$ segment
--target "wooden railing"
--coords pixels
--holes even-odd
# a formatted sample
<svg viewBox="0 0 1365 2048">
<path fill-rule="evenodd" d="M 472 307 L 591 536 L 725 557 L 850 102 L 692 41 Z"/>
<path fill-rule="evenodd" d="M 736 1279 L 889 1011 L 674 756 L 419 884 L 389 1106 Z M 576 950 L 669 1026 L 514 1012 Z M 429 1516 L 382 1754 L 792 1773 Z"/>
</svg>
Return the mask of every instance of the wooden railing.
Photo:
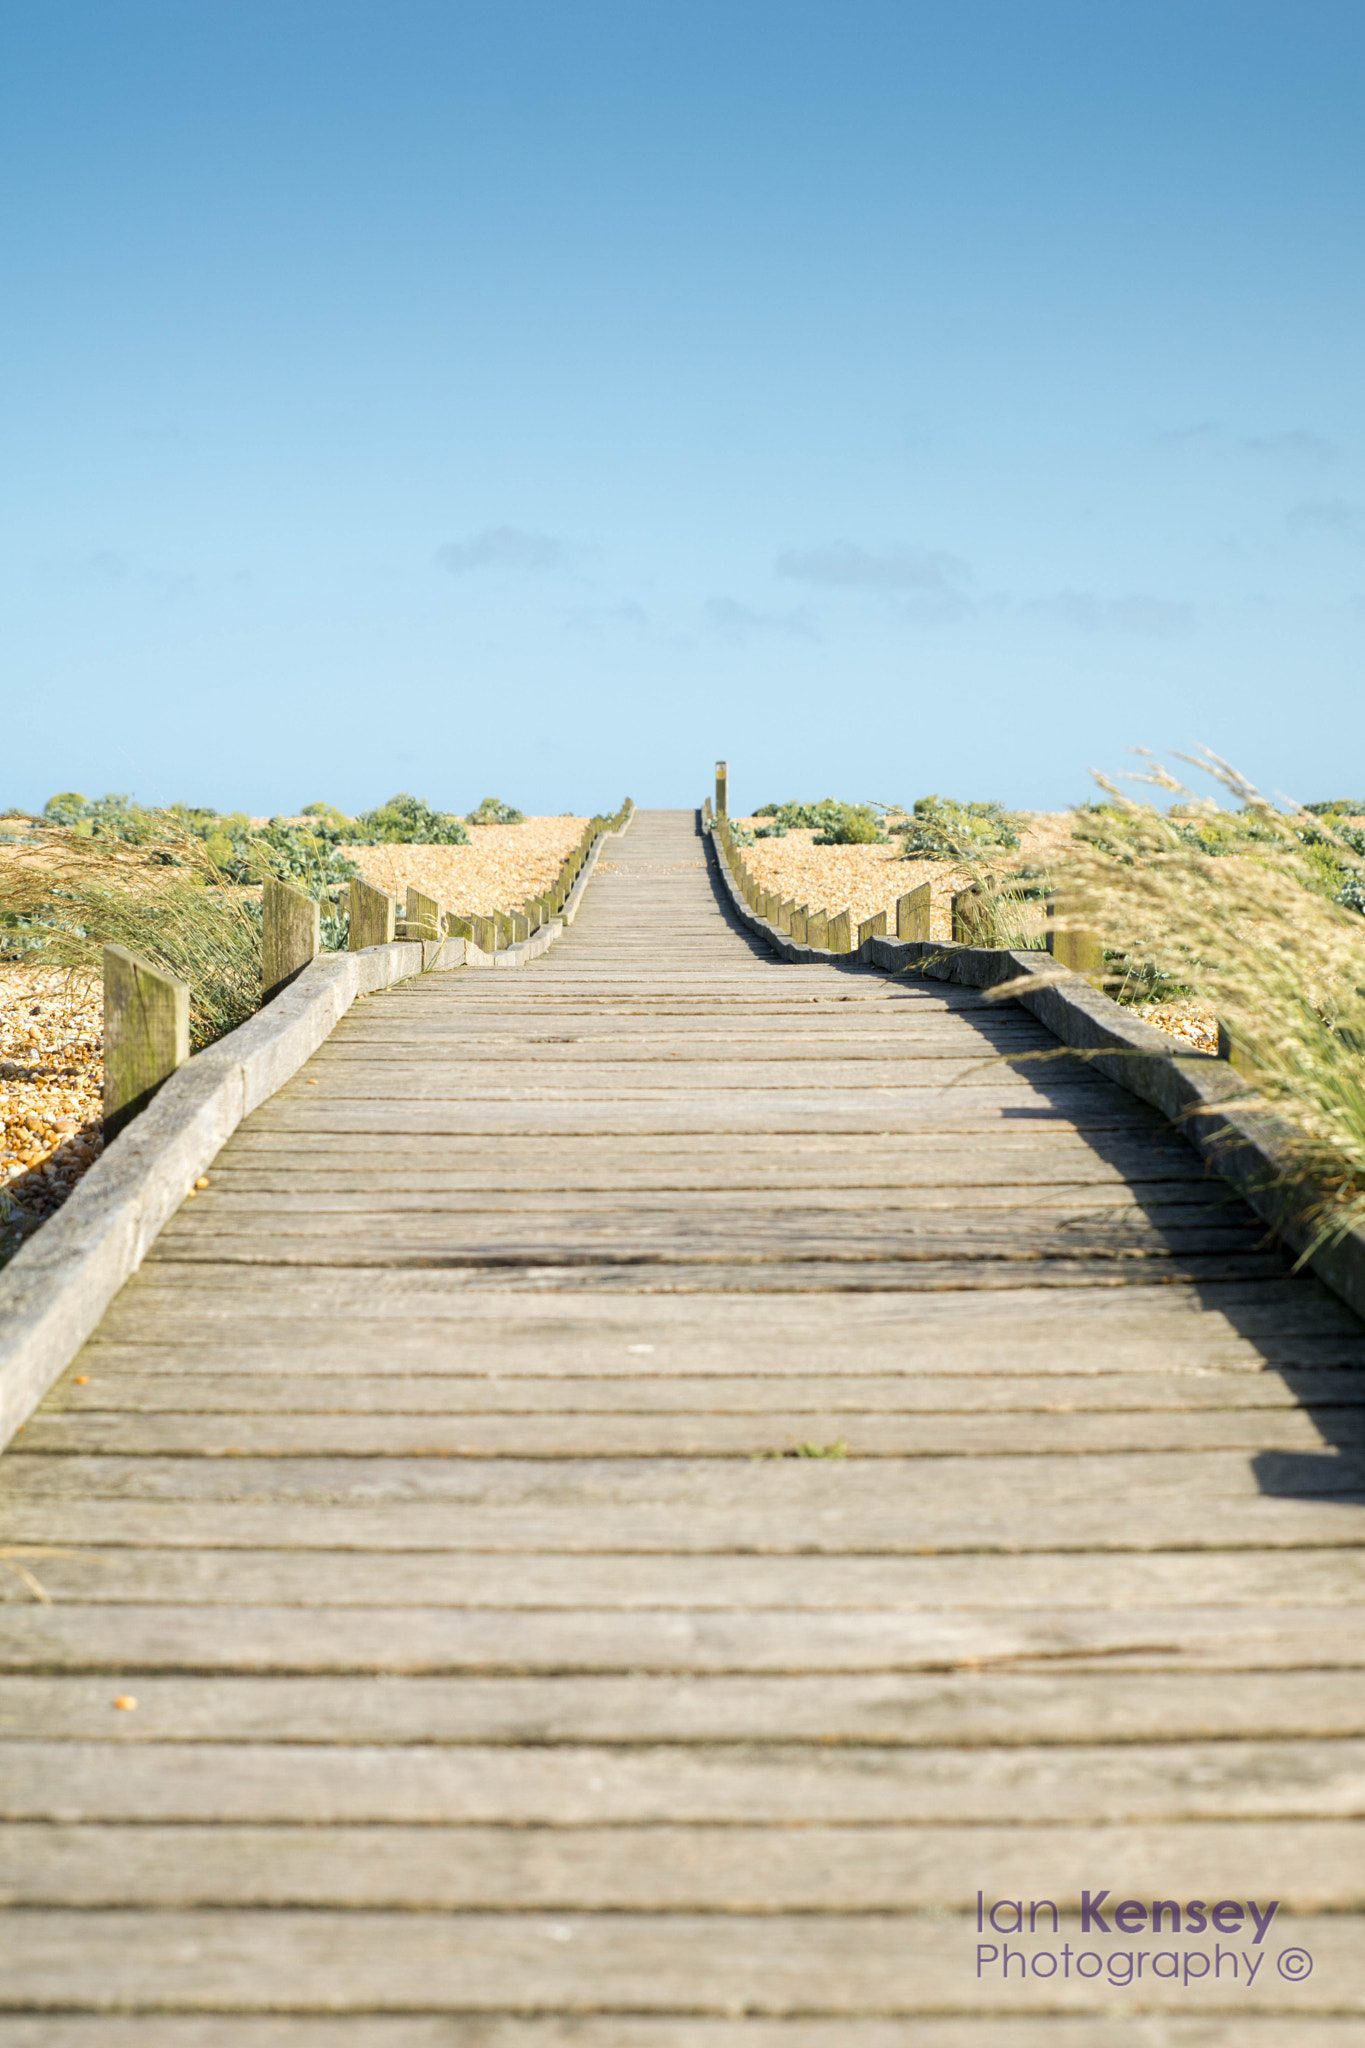
<svg viewBox="0 0 1365 2048">
<path fill-rule="evenodd" d="M 189 986 L 118 946 L 104 948 L 104 1128 L 106 1139 L 114 1137 L 189 1056 Z M 395 897 L 361 880 L 350 881 L 349 950 L 353 952 L 402 940 L 438 946 L 444 939 L 462 939 L 489 956 L 523 942 L 558 918 L 594 849 L 607 833 L 622 830 L 634 807 L 628 797 L 615 815 L 590 818 L 548 889 L 505 912 L 467 918 L 445 910 L 436 898 L 409 885 L 401 912 Z M 320 907 L 317 901 L 282 881 L 267 880 L 262 897 L 262 1005 L 282 993 L 320 953 Z"/>
</svg>

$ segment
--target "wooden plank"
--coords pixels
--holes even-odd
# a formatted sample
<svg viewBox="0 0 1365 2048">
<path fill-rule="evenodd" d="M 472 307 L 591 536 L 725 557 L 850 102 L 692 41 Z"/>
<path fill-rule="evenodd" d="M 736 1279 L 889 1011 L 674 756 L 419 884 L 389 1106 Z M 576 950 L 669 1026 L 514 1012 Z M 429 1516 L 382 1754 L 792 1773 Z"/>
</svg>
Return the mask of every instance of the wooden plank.
<svg viewBox="0 0 1365 2048">
<path fill-rule="evenodd" d="M 105 1456 L 539 1458 L 733 1457 L 745 1459 L 797 1455 L 801 1447 L 838 1446 L 837 1455 L 865 1459 L 1039 1453 L 1065 1457 L 1091 1452 L 1126 1453 L 1350 1450 L 1365 1476 L 1365 1414 L 1359 1408 L 1325 1410 L 1320 1418 L 1300 1407 L 1244 1411 L 913 1415 L 789 1409 L 756 1416 L 689 1413 L 549 1415 L 317 1414 L 96 1413 L 38 1415 L 26 1429 L 22 1455 L 98 1453 Z"/>
<path fill-rule="evenodd" d="M 75 1547 L 74 1543 L 12 1547 L 11 1558 L 0 1564 L 0 1602 L 27 1606 L 43 1595 L 53 1603 L 344 1607 L 573 1608 L 723 1611 L 844 1609 L 913 1611 L 921 1608 L 1172 1607 L 1195 1605 L 1359 1605 L 1365 1602 L 1365 1552 L 1360 1548 L 1202 1553 L 1195 1572 L 1188 1552 L 993 1555 L 983 1564 L 982 1553 L 770 1556 L 498 1553 L 475 1548 L 399 1552 L 363 1549 L 367 1529 L 361 1527 L 352 1550 L 336 1554 L 301 1541 L 299 1548 L 233 1550 Z"/>
<path fill-rule="evenodd" d="M 1187 1899 L 1192 1857 L 1206 1901 L 1248 1897 L 1247 1872 L 1271 1871 L 1279 1912 L 1271 1922 L 1271 1968 L 1279 1943 L 1298 1940 L 1290 1913 L 1319 1906 L 1358 1916 L 1365 1899 L 1365 1832 L 1348 1824 L 1318 1821 L 1132 1826 L 1037 1828 L 1031 1872 L 1016 1827 L 798 1826 L 719 1825 L 538 1828 L 532 1850 L 522 1827 L 442 1826 L 433 1820 L 421 1825 L 111 1825 L 0 1826 L 0 1884 L 15 1907 L 143 1908 L 387 1909 L 397 1921 L 414 1912 L 482 1912 L 510 1916 L 549 1910 L 599 1914 L 744 1913 L 761 1896 L 768 1912 L 803 1912 L 815 1917 L 970 1909 L 975 1937 L 976 1869 L 990 1871 L 992 1897 L 1048 1894 L 1077 1928 L 1079 1893 L 1097 1887 L 1094 1870 L 1117 1867 L 1127 1896 Z M 518 2002 L 510 1982 L 501 1995 Z"/>
<path fill-rule="evenodd" d="M 835 1757 L 846 1744 L 974 1751 L 1030 1743 L 1085 1746 L 1180 1740 L 1260 1741 L 1285 1737 L 1356 1737 L 1365 1731 L 1360 1675 L 1356 1670 L 1241 1671 L 1233 1684 L 1223 1673 L 1150 1671 L 1138 1685 L 1127 1672 L 994 1670 L 979 1666 L 963 1672 L 746 1675 L 654 1673 L 618 1675 L 395 1677 L 380 1685 L 370 1676 L 137 1675 L 135 1712 L 113 1710 L 109 1678 L 100 1674 L 0 1676 L 0 1731 L 14 1741 L 114 1741 L 129 1755 L 145 1744 L 167 1758 L 182 1744 L 224 1746 L 243 1741 L 319 1744 L 497 1743 L 512 1747 L 604 1742 L 628 1754 L 637 1745 L 667 1744 L 676 1758 L 698 1743 L 788 1742 Z"/>
<path fill-rule="evenodd" d="M 220 1746 L 209 1774 L 195 1745 L 47 1742 L 0 1746 L 0 1891 L 10 1898 L 22 1884 L 15 1840 L 36 1844 L 36 1824 L 299 1824 L 583 1829 L 747 1826 L 772 1850 L 765 1828 L 791 1826 L 857 1830 L 866 1842 L 899 1827 L 899 1855 L 912 1864 L 917 1831 L 995 1823 L 1141 1825 L 1243 1821 L 1330 1823 L 1303 1831 L 1332 1841 L 1355 1898 L 1365 1899 L 1365 1829 L 1342 1829 L 1365 1812 L 1365 1739 L 1272 1742 L 921 1748 L 861 1745 L 823 1756 L 818 1745 L 643 1747 L 552 1745 L 530 1751 L 508 1744 L 372 1746 L 238 1743 Z M 106 1858 L 106 1903 L 119 1895 L 119 1858 Z M 853 1904 L 848 1870 L 826 1903 Z M 968 1903 L 973 1889 L 949 1892 L 946 1903 Z M 935 1903 L 904 1893 L 889 1904 Z"/>
<path fill-rule="evenodd" d="M 240 1347 L 233 1347 L 231 1371 L 177 1355 L 169 1371 L 155 1372 L 136 1351 L 126 1360 L 114 1344 L 88 1348 L 82 1363 L 89 1371 L 68 1373 L 45 1405 L 42 1417 L 90 1413 L 436 1415 L 459 1414 L 667 1414 L 761 1415 L 814 1412 L 905 1415 L 1083 1411 L 1106 1416 L 1122 1411 L 1276 1410 L 1365 1405 L 1365 1381 L 1354 1371 L 1282 1369 L 1274 1372 L 1156 1370 L 1143 1374 L 947 1374 L 915 1372 L 764 1376 L 687 1372 L 686 1360 L 656 1367 L 652 1374 L 520 1376 L 471 1368 L 462 1357 L 458 1373 L 331 1374 L 326 1371 L 289 1375 L 245 1369 Z"/>
<path fill-rule="evenodd" d="M 1324 1492 L 1316 1497 L 1164 1498 L 1158 1513 L 1141 1497 L 1119 1514 L 1104 1500 L 1072 1505 L 999 1491 L 977 1504 L 972 1473 L 957 1467 L 957 1499 L 946 1504 L 890 1502 L 827 1507 L 800 1499 L 728 1505 L 603 1500 L 589 1512 L 585 1501 L 480 1502 L 476 1524 L 458 1525 L 482 1554 L 552 1552 L 566 1555 L 889 1555 L 957 1554 L 988 1558 L 1055 1552 L 1133 1554 L 1182 1549 L 1193 1553 L 1365 1545 L 1365 1495 Z M 11 1498 L 0 1509 L 0 1542 L 14 1546 L 31 1574 L 33 1550 L 102 1544 L 251 1550 L 291 1545 L 302 1550 L 445 1552 L 451 1543 L 452 1519 L 448 1500 L 374 1500 L 362 1485 L 350 1499 L 320 1478 L 314 1492 L 279 1497 L 246 1481 L 230 1498 L 129 1497 L 129 1488 Z M 155 1466 L 144 1460 L 149 1494 L 157 1495 Z M 1068 1475 L 1064 1469 L 1052 1473 L 1054 1497 Z M 1320 1658 L 1332 1655 L 1330 1631 L 1319 1646 Z"/>
<path fill-rule="evenodd" d="M 971 2013 L 981 2001 L 973 1964 L 978 1938 L 974 1913 L 955 1920 L 944 1914 L 583 1913 L 319 1912 L 309 1913 L 33 1910 L 24 1914 L 24 1939 L 8 1962 L 2 1996 L 7 2006 L 72 2012 L 141 2007 L 344 2012 L 523 2011 L 768 2015 Z M 1312 1976 L 1295 1985 L 1278 1976 L 1239 1987 L 1237 2011 L 1350 2013 L 1365 2012 L 1365 1965 L 1356 1924 L 1348 1915 L 1307 1913 L 1281 1923 L 1316 1963 Z M 1046 1993 L 1049 2011 L 1107 2012 L 1115 1999 L 1107 1971 L 1097 1985 L 1072 1978 Z M 1148 1983 L 1142 2002 L 1151 2011 L 1208 2010 L 1197 1983 L 1184 1992 L 1178 1983 Z"/>
<path fill-rule="evenodd" d="M 1365 1668 L 1365 1608 L 1275 1609 L 1194 1606 L 1115 1613 L 1083 1610 L 759 1613 L 547 1612 L 426 1609 L 395 1610 L 63 1605 L 0 1606 L 0 1661 L 12 1672 L 213 1672 L 453 1674 L 670 1671 L 752 1673 L 949 1670 L 993 1665 L 1148 1672 Z"/>
</svg>

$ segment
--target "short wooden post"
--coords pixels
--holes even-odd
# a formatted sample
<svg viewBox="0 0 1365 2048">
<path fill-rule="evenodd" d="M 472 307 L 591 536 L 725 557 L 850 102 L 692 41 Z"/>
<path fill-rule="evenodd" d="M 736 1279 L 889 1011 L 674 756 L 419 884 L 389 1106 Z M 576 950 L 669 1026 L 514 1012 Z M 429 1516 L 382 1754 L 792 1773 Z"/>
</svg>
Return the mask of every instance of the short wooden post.
<svg viewBox="0 0 1365 2048">
<path fill-rule="evenodd" d="M 476 917 L 471 920 L 473 931 L 473 941 L 483 952 L 491 954 L 497 950 L 499 937 L 496 920 L 491 917 Z"/>
<path fill-rule="evenodd" d="M 818 949 L 827 949 L 829 916 L 822 910 L 809 911 L 807 918 L 807 935 L 806 942 L 810 947 Z"/>
<path fill-rule="evenodd" d="M 925 882 L 899 898 L 897 904 L 897 937 L 901 940 L 928 942 L 931 937 L 930 923 L 931 915 L 931 885 Z"/>
<path fill-rule="evenodd" d="M 791 934 L 793 917 L 796 907 L 794 899 L 784 899 L 779 902 L 776 917 L 779 929 L 787 934 Z"/>
<path fill-rule="evenodd" d="M 514 911 L 510 914 L 511 940 L 513 944 L 524 942 L 530 935 L 531 927 L 529 919 L 522 912 Z"/>
<path fill-rule="evenodd" d="M 807 929 L 809 913 L 808 905 L 793 906 L 789 929 L 794 942 L 803 945 L 808 944 Z"/>
<path fill-rule="evenodd" d="M 103 1130 L 106 1141 L 113 1139 L 150 1101 L 164 1082 L 189 1056 L 189 986 L 118 945 L 106 945 L 103 950 Z"/>
<path fill-rule="evenodd" d="M 858 929 L 858 944 L 859 948 L 874 936 L 885 936 L 887 932 L 887 913 L 883 910 L 860 923 Z"/>
<path fill-rule="evenodd" d="M 1219 1058 L 1228 1062 L 1237 1073 L 1251 1085 L 1260 1085 L 1263 1079 L 1263 1072 L 1245 1041 L 1233 1032 L 1221 1017 L 1217 1019 L 1217 1050 Z"/>
<path fill-rule="evenodd" d="M 442 917 L 441 907 L 437 899 L 409 885 L 406 891 L 405 911 L 406 937 L 435 940 L 440 936 Z"/>
<path fill-rule="evenodd" d="M 724 761 L 717 761 L 715 775 L 715 810 L 718 817 L 728 817 L 728 764 Z"/>
<path fill-rule="evenodd" d="M 362 881 L 353 879 L 350 884 L 350 919 L 349 950 L 361 950 L 367 947 L 390 943 L 395 938 L 396 904 L 392 896 Z"/>
<path fill-rule="evenodd" d="M 826 945 L 827 949 L 834 952 L 847 952 L 852 950 L 851 911 L 846 908 L 828 919 Z"/>
<path fill-rule="evenodd" d="M 473 920 L 452 912 L 445 915 L 444 928 L 447 936 L 471 942 L 475 939 Z"/>
<path fill-rule="evenodd" d="M 269 1003 L 313 961 L 320 948 L 320 903 L 283 882 L 273 878 L 264 881 L 262 901 L 262 1002 Z"/>
<path fill-rule="evenodd" d="M 981 891 L 974 886 L 953 894 L 951 909 L 953 942 L 977 946 L 987 944 L 985 933 L 986 904 Z"/>
<path fill-rule="evenodd" d="M 1047 902 L 1048 927 L 1046 933 L 1047 950 L 1061 966 L 1102 986 L 1105 974 L 1104 947 L 1098 935 L 1078 924 L 1072 925 L 1068 920 L 1075 915 L 1074 905 L 1068 905 L 1067 899 L 1053 895 Z"/>
<path fill-rule="evenodd" d="M 704 799 L 702 809 L 702 824 L 704 830 L 709 829 L 712 823 L 713 816 L 711 799 L 708 794 Z"/>
</svg>

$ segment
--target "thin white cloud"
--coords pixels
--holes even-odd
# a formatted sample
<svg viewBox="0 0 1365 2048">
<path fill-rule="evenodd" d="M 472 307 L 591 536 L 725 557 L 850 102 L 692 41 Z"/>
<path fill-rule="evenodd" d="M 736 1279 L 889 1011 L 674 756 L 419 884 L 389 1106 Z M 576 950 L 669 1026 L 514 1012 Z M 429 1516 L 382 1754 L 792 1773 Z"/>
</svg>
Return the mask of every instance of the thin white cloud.
<svg viewBox="0 0 1365 2048">
<path fill-rule="evenodd" d="M 1147 638 L 1175 638 L 1187 633 L 1193 627 L 1195 612 L 1190 604 L 1162 599 L 1147 594 L 1135 593 L 1115 598 L 1074 590 L 1031 601 L 1026 608 L 1036 616 L 1089 634 L 1110 633 Z"/>
<path fill-rule="evenodd" d="M 1332 461 L 1338 452 L 1334 444 L 1323 436 L 1304 427 L 1287 431 L 1243 439 L 1242 446 L 1248 453 L 1265 458 L 1322 464 Z"/>
<path fill-rule="evenodd" d="M 814 620 L 804 608 L 781 612 L 762 611 L 729 597 L 712 597 L 703 608 L 705 625 L 715 634 L 741 644 L 766 636 L 775 636 L 813 641 L 820 637 Z"/>
<path fill-rule="evenodd" d="M 486 528 L 462 541 L 447 543 L 437 550 L 435 562 L 453 576 L 463 576 L 484 569 L 508 569 L 525 572 L 544 572 L 564 566 L 567 557 L 563 545 L 552 537 L 508 526 Z"/>
<path fill-rule="evenodd" d="M 1292 533 L 1333 533 L 1354 542 L 1365 542 L 1365 506 L 1341 499 L 1304 501 L 1290 509 L 1286 521 Z"/>
<path fill-rule="evenodd" d="M 967 564 L 949 553 L 901 544 L 877 553 L 845 539 L 810 548 L 785 550 L 775 562 L 778 576 L 825 587 L 864 590 L 889 595 L 950 595 L 959 600 L 972 579 Z"/>
</svg>

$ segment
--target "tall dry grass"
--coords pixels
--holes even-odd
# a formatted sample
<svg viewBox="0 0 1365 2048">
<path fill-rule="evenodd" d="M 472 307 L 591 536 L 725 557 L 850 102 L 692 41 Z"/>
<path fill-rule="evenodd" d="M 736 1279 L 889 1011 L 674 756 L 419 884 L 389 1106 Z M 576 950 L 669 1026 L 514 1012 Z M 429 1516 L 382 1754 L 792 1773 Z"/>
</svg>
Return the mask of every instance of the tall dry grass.
<svg viewBox="0 0 1365 2048">
<path fill-rule="evenodd" d="M 258 908 L 224 881 L 201 840 L 164 812 L 156 816 L 154 835 L 142 844 L 83 836 L 72 830 L 47 827 L 0 855 L 0 951 L 19 946 L 36 964 L 64 968 L 81 978 L 99 979 L 104 944 L 120 944 L 188 983 L 191 991 L 191 1043 L 197 1051 L 244 1021 L 259 1007 L 261 991 L 261 940 Z"/>
<path fill-rule="evenodd" d="M 1072 841 L 1054 859 L 1050 875 L 1068 921 L 1099 932 L 1119 981 L 1119 993 L 1181 990 L 1213 1007 L 1255 1078 L 1250 1083 L 1280 1111 L 1298 1134 L 1292 1171 L 1321 1244 L 1365 1218 L 1365 918 L 1325 893 L 1322 864 L 1299 834 L 1328 845 L 1340 869 L 1361 869 L 1360 857 L 1323 819 L 1278 808 L 1221 759 L 1210 754 L 1196 763 L 1236 805 L 1235 811 L 1199 802 L 1184 782 L 1155 764 L 1140 778 L 1202 813 L 1197 825 L 1123 793 L 1102 777 L 1107 803 L 1074 813 Z"/>
</svg>

